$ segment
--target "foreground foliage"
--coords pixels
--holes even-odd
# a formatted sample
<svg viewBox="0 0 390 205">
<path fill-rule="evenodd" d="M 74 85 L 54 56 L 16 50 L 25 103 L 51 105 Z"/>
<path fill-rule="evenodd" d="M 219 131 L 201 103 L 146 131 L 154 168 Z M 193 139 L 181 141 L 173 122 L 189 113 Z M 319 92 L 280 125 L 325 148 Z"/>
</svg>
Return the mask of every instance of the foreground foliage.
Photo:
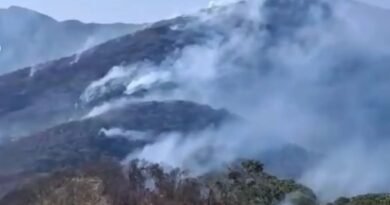
<svg viewBox="0 0 390 205">
<path fill-rule="evenodd" d="M 366 194 L 368 195 L 364 195 L 351 198 L 346 198 L 344 197 L 340 198 L 334 203 L 331 205 L 390 205 L 390 194 Z"/>
<path fill-rule="evenodd" d="M 64 170 L 30 183 L 24 187 L 7 195 L 0 203 L 10 205 L 67 205 L 71 204 L 84 205 L 144 205 L 148 204 L 165 205 L 186 205 L 215 205 L 252 204 L 271 205 L 279 203 L 287 197 L 292 199 L 296 205 L 309 205 L 315 203 L 315 195 L 307 188 L 292 181 L 280 180 L 263 172 L 263 165 L 255 161 L 246 161 L 232 166 L 222 173 L 216 173 L 198 177 L 190 177 L 187 172 L 177 169 L 164 169 L 158 165 L 136 160 L 131 162 L 124 170 L 119 164 L 111 161 L 102 162 L 98 164 L 86 166 L 76 170 Z"/>
<path fill-rule="evenodd" d="M 229 166 L 226 170 L 197 177 L 191 177 L 186 171 L 161 167 L 160 165 L 137 160 L 131 162 L 124 168 L 118 163 L 110 160 L 106 160 L 95 164 L 89 165 L 76 169 L 58 171 L 48 176 L 44 176 L 7 195 L 0 201 L 0 205 L 135 205 L 286 205 L 321 205 L 317 202 L 315 194 L 310 189 L 291 180 L 281 180 L 264 172 L 262 164 L 256 161 L 243 161 Z M 382 194 L 376 195 L 372 194 L 350 198 L 341 198 L 327 205 L 390 205 L 390 195 Z"/>
</svg>

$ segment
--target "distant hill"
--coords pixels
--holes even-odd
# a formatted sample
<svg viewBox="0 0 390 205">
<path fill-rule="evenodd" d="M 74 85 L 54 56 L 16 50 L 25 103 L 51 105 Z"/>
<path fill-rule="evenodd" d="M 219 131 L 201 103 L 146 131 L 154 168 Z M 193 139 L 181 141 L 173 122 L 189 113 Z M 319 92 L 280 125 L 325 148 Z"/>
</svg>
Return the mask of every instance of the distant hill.
<svg viewBox="0 0 390 205">
<path fill-rule="evenodd" d="M 76 53 L 108 40 L 133 32 L 139 27 L 138 25 L 117 23 L 115 24 L 100 24 L 90 23 L 86 24 L 76 20 L 72 20 L 60 22 L 50 17 L 40 13 L 24 8 L 13 6 L 6 9 L 0 9 L 0 73 L 6 72 L 55 59 Z"/>
</svg>

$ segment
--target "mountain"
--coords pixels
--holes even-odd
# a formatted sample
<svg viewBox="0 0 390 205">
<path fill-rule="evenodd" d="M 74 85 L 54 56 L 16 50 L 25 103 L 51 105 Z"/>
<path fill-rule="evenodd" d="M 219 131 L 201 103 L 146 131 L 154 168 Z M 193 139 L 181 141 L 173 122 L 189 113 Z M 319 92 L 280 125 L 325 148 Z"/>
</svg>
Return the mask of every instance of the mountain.
<svg viewBox="0 0 390 205">
<path fill-rule="evenodd" d="M 336 201 L 328 204 L 388 204 L 388 194 L 365 194 L 390 192 L 390 178 L 388 160 L 390 109 L 390 97 L 387 91 L 390 86 L 390 47 L 390 28 L 382 16 L 390 15 L 388 11 L 347 1 L 305 0 L 268 0 L 264 1 L 241 1 L 227 5 L 208 8 L 198 13 L 157 22 L 136 31 L 92 47 L 84 51 L 34 66 L 28 66 L 0 76 L 0 196 L 2 204 L 65 204 L 69 203 L 113 205 L 142 204 L 264 204 L 316 205 Z M 265 166 L 255 161 L 246 159 L 262 160 Z"/>
<path fill-rule="evenodd" d="M 215 110 L 207 106 L 181 101 L 171 101 L 167 102 L 157 102 L 135 103 L 125 107 L 118 108 L 109 113 L 86 119 L 67 122 L 42 131 L 0 147 L 0 160 L 1 164 L 0 173 L 0 197 L 19 185 L 40 175 L 64 168 L 74 167 L 95 162 L 105 158 L 109 159 L 122 160 L 130 153 L 145 146 L 168 136 L 173 132 L 182 134 L 200 131 L 204 129 L 217 129 L 222 123 L 235 118 L 224 110 Z"/>
<path fill-rule="evenodd" d="M 0 103 L 0 126 L 7 126 L 0 135 L 7 136 L 23 135 L 32 131 L 37 131 L 54 125 L 80 115 L 86 114 L 91 107 L 76 106 L 81 103 L 80 97 L 89 84 L 96 80 L 103 77 L 114 66 L 124 63 L 130 63 L 142 61 L 146 59 L 157 62 L 162 60 L 167 53 L 183 46 L 195 40 L 196 36 L 192 35 L 185 36 L 186 32 L 170 30 L 170 24 L 161 24 L 148 29 L 113 40 L 88 50 L 81 55 L 75 55 L 46 63 L 39 66 L 39 68 L 33 67 L 24 68 L 14 72 L 0 76 L 0 93 L 2 100 Z M 27 116 L 35 116 L 37 120 L 31 121 Z M 181 43 L 175 42 L 178 40 L 183 42 Z"/>
<path fill-rule="evenodd" d="M 114 101 L 123 98 L 137 98 L 134 92 L 127 94 L 120 82 L 118 88 L 114 85 L 124 77 L 134 81 L 137 76 L 130 77 L 138 72 L 148 78 L 143 72 L 150 73 L 147 69 L 134 67 L 130 65 L 146 62 L 152 66 L 162 64 L 172 55 L 193 45 L 201 45 L 217 35 L 223 38 L 228 38 L 230 34 L 225 31 L 226 28 L 214 25 L 196 17 L 186 16 L 156 23 L 143 30 L 107 42 L 92 48 L 80 54 L 76 54 L 36 66 L 32 66 L 0 76 L 0 94 L 2 98 L 0 105 L 0 136 L 20 136 L 47 128 L 64 121 L 82 116 L 96 105 L 95 100 L 97 100 L 97 105 L 104 105 L 104 102 Z M 281 22 L 284 18 L 277 18 L 270 15 L 280 15 L 280 11 L 269 13 L 270 22 L 261 27 L 251 20 L 229 17 L 218 19 L 228 26 L 246 32 L 251 29 L 259 29 L 263 32 L 270 32 L 273 36 L 268 43 L 284 38 L 283 36 L 294 28 L 293 24 L 300 24 L 307 8 L 296 8 L 285 4 L 282 8 L 293 11 L 296 18 L 291 18 L 286 22 Z M 123 65 L 127 70 L 123 76 L 114 77 L 97 89 L 90 89 L 92 85 L 109 78 L 116 67 Z M 241 12 L 246 8 L 247 4 L 239 3 L 226 9 L 210 11 L 221 14 L 233 12 Z M 31 121 L 28 116 L 35 116 L 38 120 Z M 135 88 L 140 92 L 144 89 L 141 85 Z M 108 93 L 99 93 L 99 89 L 108 90 Z M 271 4 L 270 9 L 279 6 Z M 126 80 L 123 84 L 129 84 Z M 171 82 L 172 86 L 177 83 Z"/>
<path fill-rule="evenodd" d="M 21 7 L 12 6 L 7 9 L 0 9 L 0 73 L 8 72 L 17 69 L 45 62 L 69 55 L 81 51 L 103 42 L 135 31 L 140 26 L 133 24 L 99 24 L 91 23 L 87 24 L 74 20 L 59 22 L 52 18 L 43 14 Z"/>
</svg>

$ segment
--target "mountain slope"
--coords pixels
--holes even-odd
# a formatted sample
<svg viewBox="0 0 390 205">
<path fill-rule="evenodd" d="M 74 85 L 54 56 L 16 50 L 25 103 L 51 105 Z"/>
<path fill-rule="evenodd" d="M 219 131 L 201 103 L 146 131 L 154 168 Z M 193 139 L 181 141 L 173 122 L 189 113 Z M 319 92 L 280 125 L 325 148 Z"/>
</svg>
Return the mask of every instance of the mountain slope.
<svg viewBox="0 0 390 205">
<path fill-rule="evenodd" d="M 188 44 L 194 43 L 199 36 L 191 31 L 175 31 L 170 28 L 171 24 L 177 21 L 172 21 L 169 23 L 162 23 L 136 33 L 128 35 L 118 39 L 113 40 L 89 50 L 80 55 L 75 55 L 43 64 L 38 68 L 30 67 L 1 76 L 0 77 L 0 94 L 2 97 L 0 104 L 0 126 L 8 127 L 0 135 L 5 136 L 9 136 L 22 135 L 31 131 L 36 131 L 43 128 L 47 128 L 57 123 L 79 115 L 87 110 L 88 108 L 77 107 L 82 93 L 90 83 L 101 78 L 114 66 L 124 64 L 129 64 L 146 60 L 157 63 L 162 61 L 167 54 Z M 36 116 L 37 121 L 30 121 L 27 116 Z"/>
<path fill-rule="evenodd" d="M 273 18 L 272 8 L 279 8 L 278 4 L 270 4 L 269 22 L 262 23 L 234 16 L 223 16 L 227 13 L 239 13 L 244 12 L 248 5 L 244 3 L 239 3 L 223 9 L 211 10 L 211 15 L 222 13 L 221 17 L 217 17 L 215 22 L 208 22 L 198 17 L 182 17 L 160 22 L 138 32 L 108 42 L 97 46 L 82 53 L 46 63 L 38 66 L 29 67 L 15 72 L 0 76 L 0 94 L 3 100 L 0 102 L 0 130 L 4 130 L 0 136 L 11 136 L 20 135 L 52 126 L 59 122 L 75 117 L 89 108 L 80 107 L 80 98 L 91 83 L 105 77 L 114 66 L 126 66 L 144 62 L 156 65 L 162 64 L 182 50 L 194 45 L 201 45 L 216 37 L 229 40 L 230 36 L 225 27 L 213 24 L 224 22 L 228 28 L 235 28 L 239 31 L 247 32 L 253 29 L 257 32 L 263 32 L 272 34 L 269 44 L 283 37 L 290 31 L 285 31 L 285 25 L 289 25 L 289 30 L 295 27 L 289 23 L 296 22 L 295 28 L 304 22 L 299 23 L 305 14 L 306 7 L 296 9 L 290 5 L 282 5 L 280 9 L 292 11 L 298 17 L 287 22 L 280 22 L 280 18 Z M 37 121 L 28 120 L 27 116 L 36 116 Z M 8 129 L 1 129 L 2 125 Z M 49 121 L 50 124 L 44 123 Z"/>
<path fill-rule="evenodd" d="M 0 138 L 5 139 L 0 150 L 0 185 L 6 194 L 21 183 L 59 170 L 61 179 L 70 184 L 60 183 L 55 191 L 43 189 L 50 200 L 64 200 L 64 190 L 86 186 L 94 203 L 104 203 L 106 199 L 101 189 L 104 180 L 93 178 L 68 177 L 61 169 L 72 169 L 107 158 L 117 164 L 118 160 L 139 158 L 192 170 L 206 179 L 225 164 L 244 158 L 262 159 L 274 174 L 293 177 L 312 189 L 322 201 L 331 201 L 340 196 L 352 196 L 372 192 L 390 192 L 389 166 L 385 162 L 389 161 L 390 107 L 389 86 L 390 28 L 374 14 L 377 9 L 345 1 L 333 3 L 325 0 L 269 0 L 265 1 L 243 1 L 222 7 L 213 7 L 193 16 L 180 17 L 155 23 L 135 33 L 111 40 L 80 53 L 32 67 L 28 67 L 0 76 Z M 251 173 L 234 172 L 223 177 L 229 180 L 214 184 L 224 200 L 216 204 L 289 204 L 297 184 L 291 181 L 283 181 L 284 187 L 276 186 L 280 181 L 269 175 L 258 178 Z M 147 195 L 153 200 L 164 195 L 150 193 L 147 188 L 152 182 L 145 180 L 137 187 L 136 194 Z M 239 116 L 239 120 L 225 124 L 229 112 Z M 301 204 L 309 205 L 320 204 L 312 200 L 314 195 L 310 194 Z M 201 197 L 195 196 L 196 204 L 213 204 Z M 250 163 L 251 171 L 263 170 L 261 165 Z M 336 202 L 355 204 L 354 198 Z M 139 179 L 148 175 L 136 169 Z M 387 200 L 387 195 L 372 195 L 376 198 Z M 25 202 L 11 194 L 11 200 Z M 122 164 L 139 168 L 125 160 Z M 166 179 L 164 173 L 157 169 L 156 173 Z M 31 191 L 26 191 L 29 196 L 36 197 Z M 139 197 L 134 202 L 144 202 Z"/>
<path fill-rule="evenodd" d="M 59 22 L 48 16 L 20 7 L 13 6 L 6 9 L 0 9 L 0 44 L 1 48 L 0 53 L 0 73 L 8 72 L 17 69 L 59 58 L 81 51 L 108 40 L 133 32 L 140 27 L 139 25 L 125 24 L 93 24 L 95 23 L 86 24 L 75 20 L 69 21 Z"/>
<path fill-rule="evenodd" d="M 172 101 L 168 102 L 156 102 L 134 103 L 114 109 L 110 112 L 95 117 L 77 121 L 68 122 L 28 136 L 16 141 L 0 146 L 0 180 L 0 197 L 17 184 L 41 174 L 48 173 L 59 169 L 73 167 L 95 162 L 103 158 L 113 158 L 117 160 L 122 160 L 129 154 L 145 146 L 168 136 L 173 133 L 179 133 L 183 134 L 197 132 L 207 129 L 216 129 L 225 122 L 234 119 L 226 110 L 215 110 L 207 106 L 181 101 Z"/>
</svg>

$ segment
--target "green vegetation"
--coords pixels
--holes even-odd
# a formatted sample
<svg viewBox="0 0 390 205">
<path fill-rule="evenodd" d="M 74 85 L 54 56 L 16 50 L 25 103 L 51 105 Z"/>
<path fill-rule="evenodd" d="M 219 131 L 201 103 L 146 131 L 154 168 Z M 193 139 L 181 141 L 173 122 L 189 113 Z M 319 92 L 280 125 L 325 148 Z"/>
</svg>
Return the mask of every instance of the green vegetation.
<svg viewBox="0 0 390 205">
<path fill-rule="evenodd" d="M 264 166 L 260 163 L 255 161 L 243 161 L 242 163 L 230 167 L 228 172 L 225 175 L 221 174 L 217 176 L 211 177 L 207 180 L 217 198 L 217 202 L 221 200 L 222 204 L 231 205 L 270 205 L 277 204 L 287 198 L 295 205 L 314 205 L 316 200 L 314 193 L 309 189 L 290 180 L 281 180 L 262 171 Z"/>
<path fill-rule="evenodd" d="M 331 205 L 390 205 L 390 194 L 366 194 L 368 195 L 356 196 L 358 197 L 348 198 L 342 197 L 335 201 L 336 202 Z"/>
<path fill-rule="evenodd" d="M 291 180 L 281 180 L 264 172 L 262 164 L 256 161 L 244 161 L 233 164 L 223 171 L 198 177 L 192 177 L 185 171 L 177 169 L 164 169 L 159 165 L 137 160 L 133 161 L 123 168 L 116 162 L 108 160 L 91 165 L 87 165 L 77 169 L 64 170 L 56 172 L 48 176 L 44 176 L 7 195 L 0 201 L 0 205 L 103 205 L 285 205 L 321 205 L 317 202 L 315 194 L 310 189 Z M 327 205 L 390 205 L 390 195 L 384 194 L 372 195 L 374 194 L 349 198 L 341 198 Z"/>
</svg>

